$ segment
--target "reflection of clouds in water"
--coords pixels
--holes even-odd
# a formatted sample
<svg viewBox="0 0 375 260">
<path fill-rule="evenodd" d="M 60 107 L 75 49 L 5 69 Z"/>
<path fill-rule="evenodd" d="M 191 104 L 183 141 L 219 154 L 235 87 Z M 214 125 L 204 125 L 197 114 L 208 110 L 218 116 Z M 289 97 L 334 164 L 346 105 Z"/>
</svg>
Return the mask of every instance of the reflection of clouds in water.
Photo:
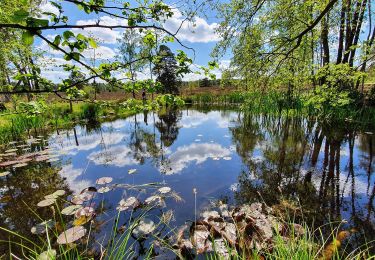
<svg viewBox="0 0 375 260">
<path fill-rule="evenodd" d="M 59 173 L 61 177 L 65 178 L 67 183 L 72 191 L 76 193 L 79 193 L 84 189 L 88 187 L 93 185 L 90 180 L 77 180 L 78 177 L 83 173 L 83 169 L 80 168 L 74 169 L 72 164 L 68 164 L 70 165 L 64 165 L 60 171 Z"/>
<path fill-rule="evenodd" d="M 346 156 L 344 157 L 349 157 L 349 151 L 347 147 L 341 147 L 340 150 L 340 156 L 344 156 L 342 157 Z"/>
<path fill-rule="evenodd" d="M 340 172 L 339 178 L 340 194 L 344 194 L 343 195 L 348 197 L 352 196 L 351 190 L 352 188 L 352 180 L 350 177 L 347 181 L 348 172 Z M 304 178 L 309 171 L 313 171 L 312 174 L 312 183 L 317 190 L 319 190 L 321 186 L 322 177 L 322 173 L 317 171 L 312 170 L 301 169 L 300 172 Z M 367 192 L 368 184 L 364 181 L 357 177 L 354 179 L 355 192 L 357 195 L 362 194 L 366 194 Z"/>
<path fill-rule="evenodd" d="M 120 129 L 125 127 L 127 123 L 125 120 L 117 120 L 113 122 L 107 122 L 102 124 L 102 127 L 114 128 L 115 129 Z"/>
<path fill-rule="evenodd" d="M 89 135 L 85 136 L 78 136 L 79 147 L 78 145 L 77 147 L 73 135 L 71 138 L 56 142 L 52 147 L 59 148 L 60 153 L 64 154 L 75 155 L 80 151 L 87 151 L 95 148 L 102 143 L 107 146 L 117 144 L 121 142 L 126 136 L 125 134 L 117 132 L 112 133 L 103 133 L 102 135 L 98 134 Z"/>
<path fill-rule="evenodd" d="M 168 175 L 177 173 L 183 170 L 189 163 L 195 161 L 197 165 L 205 162 L 208 158 L 215 157 L 222 158 L 230 155 L 231 154 L 230 150 L 218 144 L 213 143 L 203 143 L 199 144 L 193 143 L 193 144 L 186 146 L 179 147 L 175 152 L 170 155 L 168 159 L 170 163 L 169 164 L 170 169 L 165 173 Z"/>
<path fill-rule="evenodd" d="M 250 158 L 251 161 L 256 164 L 262 163 L 265 159 L 263 156 L 257 155 L 259 156 L 254 156 Z"/>
<path fill-rule="evenodd" d="M 195 112 L 189 112 L 189 115 L 183 116 L 179 122 L 178 123 L 179 126 L 185 128 L 194 128 L 200 125 L 209 120 L 209 117 L 203 113 L 197 112 L 193 111 Z"/>
<path fill-rule="evenodd" d="M 97 165 L 108 165 L 120 167 L 124 167 L 122 166 L 137 164 L 137 161 L 133 158 L 132 157 L 132 152 L 130 148 L 124 145 L 119 145 L 121 146 L 113 146 L 103 150 L 94 152 L 90 154 L 87 158 L 91 161 L 92 161 Z"/>
<path fill-rule="evenodd" d="M 234 183 L 230 185 L 229 189 L 234 192 L 237 192 L 240 186 L 240 184 L 238 183 Z"/>
</svg>

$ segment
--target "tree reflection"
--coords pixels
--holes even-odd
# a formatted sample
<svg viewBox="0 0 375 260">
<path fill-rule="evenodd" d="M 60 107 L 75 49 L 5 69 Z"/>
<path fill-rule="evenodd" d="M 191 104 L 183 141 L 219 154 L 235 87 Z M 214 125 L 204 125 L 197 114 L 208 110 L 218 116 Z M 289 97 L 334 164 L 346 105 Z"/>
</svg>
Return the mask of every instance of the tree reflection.
<svg viewBox="0 0 375 260">
<path fill-rule="evenodd" d="M 266 115 L 249 115 L 238 118 L 235 126 L 230 129 L 236 149 L 247 169 L 242 172 L 239 177 L 239 188 L 234 197 L 238 203 L 253 202 L 263 200 L 270 205 L 277 204 L 285 199 L 294 201 L 302 207 L 304 213 L 300 217 L 309 222 L 320 225 L 329 221 L 339 220 L 346 218 L 352 226 L 362 227 L 368 239 L 374 236 L 373 228 L 369 228 L 369 223 L 374 220 L 374 179 L 371 175 L 373 171 L 372 165 L 374 144 L 372 136 L 358 135 L 357 130 L 353 125 L 346 123 L 334 127 L 298 117 L 278 117 Z M 363 153 L 360 162 L 356 162 L 356 144 Z"/>
<path fill-rule="evenodd" d="M 50 194 L 58 190 L 64 190 L 69 194 L 69 189 L 65 181 L 58 173 L 59 169 L 46 162 L 41 163 L 33 163 L 26 168 L 12 169 L 10 174 L 0 179 L 1 195 L 0 220 L 0 226 L 9 230 L 12 230 L 25 237 L 32 238 L 38 238 L 30 233 L 30 229 L 36 224 L 42 222 L 41 219 L 46 220 L 54 218 L 51 208 L 38 208 L 37 204 L 44 199 L 45 195 Z M 9 237 L 9 233 L 1 231 L 0 234 L 0 240 L 4 241 L 8 241 Z M 5 243 L 0 243 L 0 252 L 7 252 L 9 249 L 9 245 Z M 62 207 L 63 202 L 58 200 L 59 207 Z M 15 241 L 18 239 L 14 236 L 11 240 Z M 14 253 L 18 252 L 15 248 Z"/>
<path fill-rule="evenodd" d="M 155 125 L 158 130 L 160 134 L 160 139 L 162 143 L 165 147 L 170 147 L 174 142 L 177 138 L 179 131 L 180 127 L 177 122 L 181 119 L 182 114 L 180 110 L 170 109 L 161 109 L 158 114 L 159 119 L 160 120 L 155 123 Z"/>
</svg>

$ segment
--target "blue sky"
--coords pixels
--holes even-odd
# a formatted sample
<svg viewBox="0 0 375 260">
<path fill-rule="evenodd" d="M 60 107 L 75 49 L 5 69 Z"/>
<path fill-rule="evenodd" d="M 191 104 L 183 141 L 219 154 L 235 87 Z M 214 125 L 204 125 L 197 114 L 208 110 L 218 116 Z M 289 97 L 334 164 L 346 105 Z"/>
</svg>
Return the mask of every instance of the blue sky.
<svg viewBox="0 0 375 260">
<path fill-rule="evenodd" d="M 177 35 L 183 44 L 195 49 L 195 55 L 190 51 L 185 49 L 177 43 L 172 43 L 168 46 L 174 51 L 180 49 L 186 51 L 189 56 L 194 59 L 193 64 L 199 66 L 205 66 L 211 59 L 210 54 L 215 45 L 219 41 L 219 36 L 214 32 L 218 22 L 215 18 L 215 13 L 208 8 L 205 9 L 207 16 L 199 15 L 195 16 L 195 26 L 188 22 L 183 23 L 182 27 Z M 99 41 L 99 47 L 95 50 L 96 64 L 97 66 L 100 62 L 113 61 L 117 53 L 117 43 L 116 39 L 121 36 L 123 30 L 114 30 L 99 28 L 94 28 L 89 30 L 73 29 L 73 33 L 81 33 L 85 35 L 93 36 Z M 51 49 L 46 43 L 37 40 L 34 45 L 44 52 L 43 56 L 40 60 L 40 63 L 46 65 L 43 71 L 43 75 L 54 82 L 58 82 L 69 75 L 58 66 L 67 62 L 62 59 L 62 55 L 56 51 Z M 64 12 L 69 18 L 68 24 L 91 24 L 100 21 L 101 24 L 122 24 L 127 25 L 127 21 L 114 18 L 108 15 L 88 14 L 80 10 L 73 4 L 62 2 Z M 165 23 L 164 28 L 174 33 L 177 30 L 184 18 L 181 12 L 184 7 L 175 8 L 175 5 L 170 1 L 169 5 L 174 7 L 174 15 Z M 221 69 L 226 67 L 229 62 L 229 55 L 225 55 L 220 62 L 220 69 L 213 71 L 219 79 L 221 74 Z M 57 9 L 47 1 L 41 6 L 41 11 L 57 13 Z M 63 31 L 45 31 L 43 34 L 52 40 L 58 33 Z M 192 73 L 184 77 L 185 80 L 195 79 L 204 77 Z M 83 54 L 87 57 L 94 57 L 94 50 L 88 50 Z M 145 74 L 137 74 L 140 79 L 148 77 L 150 71 L 145 71 Z M 119 3 L 122 0 L 115 0 L 106 2 L 112 5 Z M 87 60 L 88 64 L 92 62 L 92 58 Z"/>
</svg>

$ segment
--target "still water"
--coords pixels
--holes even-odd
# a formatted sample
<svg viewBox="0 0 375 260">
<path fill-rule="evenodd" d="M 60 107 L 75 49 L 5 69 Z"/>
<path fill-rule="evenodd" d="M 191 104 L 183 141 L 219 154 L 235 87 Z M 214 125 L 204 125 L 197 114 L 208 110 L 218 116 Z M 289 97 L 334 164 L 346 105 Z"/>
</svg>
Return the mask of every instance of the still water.
<svg viewBox="0 0 375 260">
<path fill-rule="evenodd" d="M 31 227 L 40 221 L 35 214 L 48 219 L 48 209 L 35 206 L 46 195 L 60 189 L 66 190 L 68 195 L 79 193 L 85 188 L 96 185 L 96 179 L 103 177 L 112 177 L 115 184 L 138 185 L 154 183 L 170 187 L 183 201 L 177 201 L 171 197 L 166 200 L 166 208 L 173 210 L 172 228 L 194 219 L 195 204 L 193 190 L 197 190 L 197 210 L 201 211 L 218 199 L 234 204 L 262 201 L 271 206 L 285 199 L 293 199 L 304 211 L 299 217 L 310 222 L 321 224 L 328 221 L 346 219 L 348 228 L 355 227 L 366 234 L 369 240 L 374 239 L 375 229 L 374 209 L 375 181 L 373 161 L 375 146 L 375 136 L 370 129 L 361 129 L 349 123 L 338 125 L 326 125 L 307 118 L 246 114 L 233 110 L 209 110 L 186 108 L 181 110 L 143 113 L 95 126 L 77 126 L 73 129 L 53 133 L 44 137 L 45 143 L 32 145 L 32 149 L 37 150 L 42 146 L 49 147 L 57 159 L 38 163 L 34 162 L 25 167 L 11 168 L 11 174 L 0 178 L 0 225 L 29 236 Z M 150 195 L 150 190 L 117 188 L 98 197 L 94 203 L 102 206 L 96 217 L 98 225 L 92 232 L 99 240 L 105 236 L 110 225 L 105 220 L 118 214 L 116 208 L 121 199 L 131 196 L 143 199 Z M 3 240 L 6 234 L 0 235 Z"/>
</svg>

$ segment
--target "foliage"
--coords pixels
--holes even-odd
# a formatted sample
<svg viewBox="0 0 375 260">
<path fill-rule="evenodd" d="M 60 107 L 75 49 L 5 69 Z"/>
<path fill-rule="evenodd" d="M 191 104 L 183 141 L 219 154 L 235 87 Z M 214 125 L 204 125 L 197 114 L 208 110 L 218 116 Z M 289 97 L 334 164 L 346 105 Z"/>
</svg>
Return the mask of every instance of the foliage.
<svg viewBox="0 0 375 260">
<path fill-rule="evenodd" d="M 157 76 L 156 81 L 161 83 L 163 87 L 160 93 L 178 94 L 179 92 L 180 81 L 181 81 L 179 74 L 177 73 L 179 68 L 176 59 L 173 54 L 171 50 L 165 45 L 161 45 L 158 51 L 158 55 L 154 61 L 155 65 L 153 69 L 153 74 Z"/>
</svg>

